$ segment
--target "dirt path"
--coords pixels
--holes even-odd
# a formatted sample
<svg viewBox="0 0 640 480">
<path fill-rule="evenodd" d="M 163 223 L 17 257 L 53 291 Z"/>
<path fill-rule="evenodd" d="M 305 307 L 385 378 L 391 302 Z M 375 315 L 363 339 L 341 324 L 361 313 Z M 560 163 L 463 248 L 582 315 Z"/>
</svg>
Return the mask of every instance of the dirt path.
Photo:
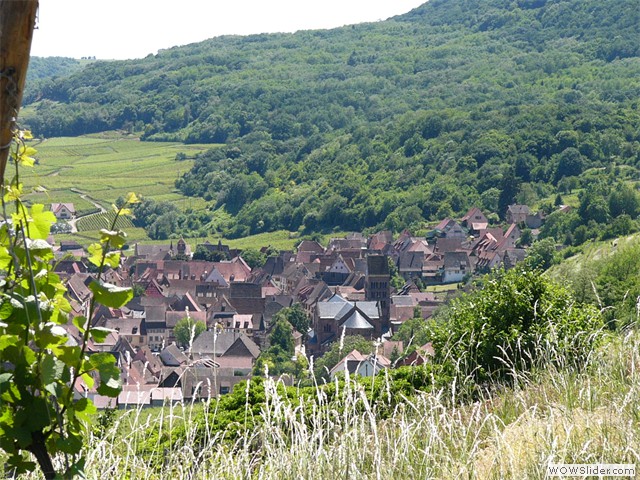
<svg viewBox="0 0 640 480">
<path fill-rule="evenodd" d="M 105 208 L 103 207 L 87 194 L 82 192 L 79 190 L 71 188 L 70 190 L 78 194 L 82 198 L 92 203 L 95 207 L 99 209 L 99 213 L 94 213 L 77 217 L 76 217 L 68 222 L 71 227 L 71 233 L 78 233 L 77 226 L 77 221 L 82 218 L 88 217 L 92 215 L 98 215 L 107 212 Z"/>
</svg>

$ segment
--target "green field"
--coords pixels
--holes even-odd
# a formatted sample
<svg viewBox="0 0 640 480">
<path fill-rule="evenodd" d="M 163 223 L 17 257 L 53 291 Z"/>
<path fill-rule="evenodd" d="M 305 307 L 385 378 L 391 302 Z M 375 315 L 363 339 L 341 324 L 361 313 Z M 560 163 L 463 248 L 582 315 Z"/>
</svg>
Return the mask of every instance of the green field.
<svg viewBox="0 0 640 480">
<path fill-rule="evenodd" d="M 108 209 L 118 197 L 133 191 L 144 197 L 173 202 L 182 210 L 188 208 L 198 209 L 204 207 L 204 201 L 184 197 L 174 187 L 175 180 L 183 173 L 192 167 L 194 155 L 207 149 L 211 145 L 187 145 L 169 142 L 144 142 L 132 137 L 110 133 L 106 135 L 48 139 L 34 145 L 38 152 L 36 156 L 38 163 L 32 171 L 23 170 L 22 177 L 26 190 L 39 185 L 48 189 L 48 194 L 31 194 L 29 200 L 40 203 L 73 202 L 79 211 L 91 209 L 93 203 L 80 197 L 83 192 Z M 175 161 L 176 153 L 186 153 L 188 160 Z"/>
</svg>

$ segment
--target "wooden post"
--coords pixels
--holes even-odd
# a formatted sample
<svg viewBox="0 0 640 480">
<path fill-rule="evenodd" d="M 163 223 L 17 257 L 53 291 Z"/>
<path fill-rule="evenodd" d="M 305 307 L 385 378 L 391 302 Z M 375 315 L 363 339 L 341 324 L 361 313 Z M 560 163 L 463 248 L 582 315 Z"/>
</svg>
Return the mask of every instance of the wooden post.
<svg viewBox="0 0 640 480">
<path fill-rule="evenodd" d="M 38 7 L 38 0 L 0 0 L 0 185 L 4 185 L 4 177 L 11 141 L 22 99 L 29 59 L 32 39 Z"/>
</svg>

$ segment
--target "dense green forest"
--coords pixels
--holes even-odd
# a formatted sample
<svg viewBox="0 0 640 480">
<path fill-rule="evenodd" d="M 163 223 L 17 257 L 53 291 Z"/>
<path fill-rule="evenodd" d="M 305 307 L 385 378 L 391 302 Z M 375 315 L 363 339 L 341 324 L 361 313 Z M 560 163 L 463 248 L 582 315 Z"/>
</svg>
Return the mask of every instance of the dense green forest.
<svg viewBox="0 0 640 480">
<path fill-rule="evenodd" d="M 554 219 L 543 234 L 569 244 L 579 244 L 590 238 L 634 232 L 640 211 L 635 184 L 640 163 L 640 17 L 638 0 L 432 0 L 407 14 L 384 21 L 321 31 L 220 37 L 196 44 L 165 50 L 140 60 L 92 63 L 69 75 L 32 80 L 25 96 L 25 121 L 41 136 L 76 135 L 111 129 L 139 132 L 148 140 L 216 143 L 175 184 L 184 194 L 203 197 L 211 203 L 208 211 L 180 214 L 165 206 L 146 203 L 138 221 L 151 232 L 237 236 L 282 229 L 316 232 L 334 229 L 421 228 L 426 222 L 462 213 L 472 205 L 502 215 L 511 202 L 538 204 L 549 212 L 568 195 L 579 194 L 573 215 Z M 606 234 L 601 226 L 617 218 L 616 226 Z"/>
</svg>

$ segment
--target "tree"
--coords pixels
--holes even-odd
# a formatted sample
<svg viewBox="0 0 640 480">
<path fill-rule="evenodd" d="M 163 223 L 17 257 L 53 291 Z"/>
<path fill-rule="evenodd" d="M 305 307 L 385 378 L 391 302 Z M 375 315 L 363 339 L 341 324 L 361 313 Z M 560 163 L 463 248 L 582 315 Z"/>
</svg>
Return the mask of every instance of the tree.
<svg viewBox="0 0 640 480">
<path fill-rule="evenodd" d="M 262 352 L 256 361 L 253 371 L 255 375 L 264 375 L 267 368 L 269 374 L 274 375 L 287 374 L 299 376 L 304 370 L 303 364 L 304 360 L 301 358 L 293 359 L 295 351 L 295 346 L 293 336 L 293 326 L 282 316 L 276 320 L 269 336 L 270 346 L 268 349 Z"/>
<path fill-rule="evenodd" d="M 581 174 L 584 167 L 584 161 L 582 156 L 578 150 L 573 147 L 569 147 L 562 152 L 559 156 L 558 162 L 554 176 L 554 183 L 558 184 L 559 181 L 564 177 L 577 176 Z"/>
<path fill-rule="evenodd" d="M 197 245 L 192 257 L 193 260 L 201 260 L 211 262 L 218 262 L 228 260 L 228 255 L 224 251 L 220 250 L 213 250 L 209 249 L 206 245 L 200 244 Z"/>
<path fill-rule="evenodd" d="M 281 319 L 288 321 L 296 330 L 304 335 L 309 330 L 310 322 L 309 318 L 304 309 L 300 303 L 295 303 L 293 306 L 282 309 L 273 317 L 276 322 Z"/>
<path fill-rule="evenodd" d="M 640 200 L 636 190 L 628 185 L 620 182 L 610 194 L 608 202 L 610 214 L 613 218 L 626 214 L 635 219 L 640 212 Z"/>
<path fill-rule="evenodd" d="M 539 268 L 545 271 L 557 262 L 557 257 L 554 238 L 546 238 L 533 243 L 527 250 L 527 254 L 526 263 L 533 269 Z"/>
<path fill-rule="evenodd" d="M 521 236 L 518 240 L 517 242 L 518 246 L 530 246 L 533 241 L 533 235 L 531 230 L 527 228 L 526 228 L 522 230 Z"/>
<path fill-rule="evenodd" d="M 244 250 L 243 249 L 241 256 L 242 258 L 252 270 L 257 268 L 261 268 L 265 264 L 267 259 L 267 255 L 256 249 L 249 248 Z"/>
<path fill-rule="evenodd" d="M 501 187 L 498 202 L 498 213 L 503 219 L 508 208 L 513 203 L 520 188 L 520 181 L 515 175 L 512 168 L 508 168 L 504 173 L 500 183 Z"/>
<path fill-rule="evenodd" d="M 202 332 L 206 331 L 206 323 L 196 320 L 188 316 L 183 318 L 177 322 L 174 328 L 174 335 L 176 339 L 176 343 L 183 348 L 189 348 L 193 342 Z"/>
<path fill-rule="evenodd" d="M 270 335 L 270 339 L 271 347 L 275 347 L 280 348 L 283 352 L 291 357 L 294 352 L 293 327 L 286 319 L 280 318 L 275 324 Z"/>
</svg>

